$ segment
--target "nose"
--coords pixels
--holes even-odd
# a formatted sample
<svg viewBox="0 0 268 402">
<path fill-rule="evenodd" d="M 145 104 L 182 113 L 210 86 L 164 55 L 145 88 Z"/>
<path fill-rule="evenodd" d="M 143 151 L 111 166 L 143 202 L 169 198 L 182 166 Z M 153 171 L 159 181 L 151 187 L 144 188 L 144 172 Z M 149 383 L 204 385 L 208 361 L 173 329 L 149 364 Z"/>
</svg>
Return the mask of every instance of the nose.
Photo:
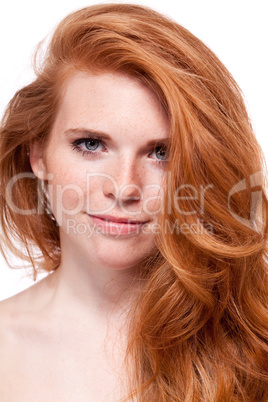
<svg viewBox="0 0 268 402">
<path fill-rule="evenodd" d="M 138 201 L 142 198 L 142 190 L 141 175 L 139 171 L 138 165 L 136 161 L 132 161 L 128 158 L 123 159 L 125 160 L 118 161 L 114 167 L 108 172 L 110 177 L 110 178 L 104 180 L 103 188 L 103 192 L 105 196 L 110 198 L 115 199 L 119 202 Z"/>
</svg>

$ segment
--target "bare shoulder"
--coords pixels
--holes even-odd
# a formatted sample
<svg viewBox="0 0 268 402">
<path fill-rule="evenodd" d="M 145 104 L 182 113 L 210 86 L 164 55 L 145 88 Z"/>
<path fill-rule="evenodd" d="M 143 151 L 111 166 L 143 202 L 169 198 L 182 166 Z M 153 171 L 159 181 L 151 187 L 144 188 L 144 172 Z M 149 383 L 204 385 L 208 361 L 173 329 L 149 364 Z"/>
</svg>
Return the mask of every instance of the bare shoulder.
<svg viewBox="0 0 268 402">
<path fill-rule="evenodd" d="M 41 288 L 44 288 L 45 284 L 49 278 L 47 277 L 31 285 L 31 286 L 15 295 L 1 301 L 0 302 L 0 319 L 10 319 L 15 316 L 22 312 L 28 310 L 26 309 L 33 305 L 34 299 L 40 299 Z M 0 320 L 0 326 L 2 321 Z M 37 301 L 39 300 L 34 300 Z"/>
<path fill-rule="evenodd" d="M 1 349 L 4 341 L 11 340 L 11 335 L 14 331 L 16 326 L 21 319 L 23 315 L 30 309 L 31 304 L 33 304 L 38 288 L 40 288 L 40 284 L 38 281 L 37 283 L 15 295 L 1 301 L 0 302 L 0 347 Z"/>
<path fill-rule="evenodd" d="M 35 313 L 40 305 L 42 291 L 46 285 L 44 279 L 40 281 L 19 293 L 4 300 L 0 301 L 0 391 L 3 392 L 8 387 L 10 387 L 10 379 L 14 376 L 18 363 L 21 358 L 21 353 L 27 340 L 31 338 L 35 328 L 38 328 L 37 321 L 38 314 Z"/>
<path fill-rule="evenodd" d="M 10 335 L 11 324 L 13 316 L 13 307 L 15 300 L 15 296 L 11 297 L 13 298 L 9 298 L 0 302 L 0 351 L 2 352 L 6 350 L 7 345 L 10 340 Z M 1 352 L 1 361 L 3 356 Z"/>
<path fill-rule="evenodd" d="M 42 291 L 46 286 L 45 278 L 23 291 L 0 302 L 0 387 L 1 401 L 8 401 L 12 400 L 16 401 L 23 400 L 22 395 L 26 394 L 24 388 L 29 386 L 23 377 L 27 367 L 27 356 L 32 347 L 36 351 L 36 340 L 38 336 L 39 321 L 38 320 Z"/>
<path fill-rule="evenodd" d="M 103 335 L 93 330 L 85 331 L 85 327 L 81 324 L 81 329 L 75 330 L 72 322 L 63 325 L 62 320 L 51 320 L 51 310 L 45 308 L 53 292 L 53 277 L 46 277 L 34 285 L 18 294 L 0 302 L 0 400 L 4 402 L 12 401 L 17 402 L 25 402 L 30 400 L 47 401 L 53 400 L 62 401 L 70 400 L 77 401 L 97 400 L 102 401 L 119 400 L 113 394 L 120 395 L 120 378 L 118 374 L 121 369 L 122 362 L 120 353 L 115 354 L 115 361 L 110 361 L 104 352 L 102 341 Z M 114 349 L 109 355 L 114 353 Z"/>
<path fill-rule="evenodd" d="M 33 285 L 17 294 L 4 300 L 0 301 L 0 351 L 2 352 L 8 350 L 8 346 L 14 346 L 14 344 L 27 328 L 37 314 L 38 309 L 40 310 L 43 301 L 47 294 L 48 293 L 44 290 L 48 288 L 49 277 L 45 277 Z"/>
<path fill-rule="evenodd" d="M 28 308 L 32 308 L 40 302 L 41 303 L 44 298 L 49 290 L 52 281 L 54 276 L 55 271 L 54 273 L 48 275 L 42 279 L 34 283 L 30 286 L 24 290 L 4 300 L 0 301 L 0 315 L 4 314 L 5 315 L 15 311 L 20 312 L 18 311 L 23 311 Z"/>
<path fill-rule="evenodd" d="M 24 299 L 20 295 L 16 295 L 4 300 L 0 302 L 0 386 L 1 394 L 5 396 L 5 392 L 10 392 L 10 387 L 12 386 L 10 378 L 12 378 L 14 371 L 14 367 L 16 363 L 16 358 L 18 339 L 17 335 L 16 326 L 17 317 L 19 317 L 20 303 Z"/>
<path fill-rule="evenodd" d="M 19 318 L 21 314 L 26 308 L 32 293 L 32 289 L 29 288 L 19 293 L 4 300 L 0 301 L 0 339 L 3 343 L 3 341 L 7 336 L 10 332 L 12 328 L 12 324 Z M 1 349 L 1 343 L 0 346 Z"/>
</svg>

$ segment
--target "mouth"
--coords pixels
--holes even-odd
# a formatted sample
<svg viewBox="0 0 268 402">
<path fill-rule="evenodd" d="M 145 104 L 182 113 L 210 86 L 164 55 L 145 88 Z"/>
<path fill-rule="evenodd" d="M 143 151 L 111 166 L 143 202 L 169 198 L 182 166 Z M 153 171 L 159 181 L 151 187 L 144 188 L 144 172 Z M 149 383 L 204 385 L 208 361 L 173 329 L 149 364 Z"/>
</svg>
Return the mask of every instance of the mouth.
<svg viewBox="0 0 268 402">
<path fill-rule="evenodd" d="M 124 235 L 128 234 L 139 233 L 141 229 L 145 224 L 149 222 L 149 220 L 145 221 L 139 221 L 131 220 L 127 218 L 122 218 L 107 216 L 97 216 L 88 214 L 88 215 L 93 223 L 105 233 L 115 235 Z"/>
<path fill-rule="evenodd" d="M 102 220 L 104 221 L 117 223 L 132 224 L 143 224 L 149 222 L 149 220 L 143 220 L 145 221 L 139 220 L 135 220 L 123 217 L 116 217 L 105 215 L 88 215 L 91 217 L 97 218 Z"/>
</svg>

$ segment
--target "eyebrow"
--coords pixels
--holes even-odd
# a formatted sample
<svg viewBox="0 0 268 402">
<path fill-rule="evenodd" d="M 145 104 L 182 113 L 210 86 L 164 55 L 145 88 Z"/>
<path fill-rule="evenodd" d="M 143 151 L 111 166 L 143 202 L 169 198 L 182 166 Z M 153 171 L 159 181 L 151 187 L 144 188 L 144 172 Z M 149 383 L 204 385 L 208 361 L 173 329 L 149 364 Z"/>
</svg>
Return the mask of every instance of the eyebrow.
<svg viewBox="0 0 268 402">
<path fill-rule="evenodd" d="M 112 137 L 108 134 L 104 132 L 96 130 L 94 130 L 83 128 L 70 128 L 63 132 L 68 136 L 73 134 L 80 135 L 86 138 L 90 138 L 93 137 L 97 139 L 109 141 L 113 141 Z M 169 145 L 170 141 L 170 137 L 163 137 L 165 138 L 153 139 L 148 141 L 145 145 L 145 147 L 149 147 L 155 145 L 159 143 L 167 145 Z"/>
</svg>

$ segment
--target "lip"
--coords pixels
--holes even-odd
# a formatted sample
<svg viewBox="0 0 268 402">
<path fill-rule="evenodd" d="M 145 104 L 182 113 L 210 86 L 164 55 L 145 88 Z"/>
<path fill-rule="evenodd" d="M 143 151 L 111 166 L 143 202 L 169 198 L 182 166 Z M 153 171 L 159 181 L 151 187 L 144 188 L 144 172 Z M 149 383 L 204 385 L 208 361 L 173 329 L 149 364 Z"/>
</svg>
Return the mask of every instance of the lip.
<svg viewBox="0 0 268 402">
<path fill-rule="evenodd" d="M 147 222 L 150 220 L 145 221 L 129 219 L 130 218 L 121 217 L 117 217 L 109 215 L 90 215 L 88 216 L 93 217 L 105 220 L 105 219 L 114 222 L 121 223 L 138 224 L 142 224 Z"/>
<path fill-rule="evenodd" d="M 108 215 L 96 216 L 88 214 L 92 222 L 100 229 L 102 233 L 112 235 L 120 236 L 122 235 L 139 234 L 142 228 L 145 223 L 150 221 L 136 221 L 130 220 L 126 218 L 113 217 Z M 110 219 L 110 221 L 103 220 L 105 219 Z"/>
</svg>

